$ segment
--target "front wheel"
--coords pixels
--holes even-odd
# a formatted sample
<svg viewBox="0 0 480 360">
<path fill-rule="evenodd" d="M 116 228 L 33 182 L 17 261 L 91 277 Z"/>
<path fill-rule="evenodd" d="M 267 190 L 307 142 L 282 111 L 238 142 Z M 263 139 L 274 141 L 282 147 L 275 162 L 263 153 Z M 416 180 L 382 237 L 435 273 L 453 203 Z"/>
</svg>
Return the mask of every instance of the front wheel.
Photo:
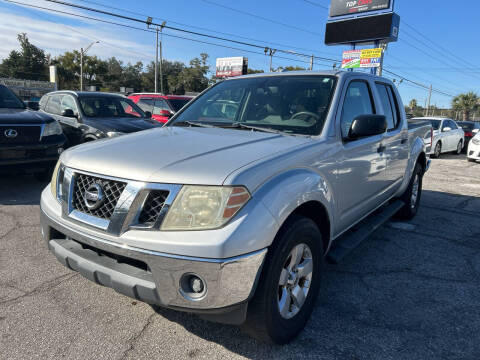
<svg viewBox="0 0 480 360">
<path fill-rule="evenodd" d="M 319 291 L 323 264 L 323 249 L 321 233 L 315 223 L 310 219 L 299 216 L 292 216 L 282 227 L 268 253 L 259 284 L 253 299 L 249 302 L 247 318 L 243 328 L 248 334 L 262 341 L 279 344 L 287 343 L 297 336 L 300 331 L 304 328 L 312 312 Z"/>
<path fill-rule="evenodd" d="M 408 187 L 404 193 L 400 198 L 405 204 L 399 211 L 395 216 L 400 219 L 409 220 L 413 218 L 417 213 L 420 202 L 422 192 L 423 170 L 421 165 L 417 163 L 414 170 L 413 174 Z"/>
</svg>

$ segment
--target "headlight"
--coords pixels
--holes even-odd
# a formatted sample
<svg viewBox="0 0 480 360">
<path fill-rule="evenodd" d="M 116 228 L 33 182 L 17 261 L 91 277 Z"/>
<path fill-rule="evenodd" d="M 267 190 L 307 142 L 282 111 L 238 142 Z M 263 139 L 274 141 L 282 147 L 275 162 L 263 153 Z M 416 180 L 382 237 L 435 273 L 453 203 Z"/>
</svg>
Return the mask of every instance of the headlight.
<svg viewBox="0 0 480 360">
<path fill-rule="evenodd" d="M 55 135 L 61 135 L 62 133 L 62 129 L 60 125 L 57 121 L 52 121 L 54 122 L 48 123 L 46 124 L 44 129 L 42 137 L 50 136 Z"/>
<path fill-rule="evenodd" d="M 475 137 L 471 140 L 472 142 L 472 143 L 476 145 L 480 145 L 480 138 Z"/>
<path fill-rule="evenodd" d="M 120 132 L 110 131 L 111 132 L 107 132 L 107 136 L 110 137 L 116 137 L 124 134 Z"/>
<path fill-rule="evenodd" d="M 55 167 L 50 184 L 51 192 L 54 198 L 57 198 L 57 185 L 58 173 L 61 163 L 59 159 Z"/>
<path fill-rule="evenodd" d="M 244 187 L 208 186 L 193 186 L 185 185 L 181 190 L 177 196 L 168 212 L 162 225 L 160 230 L 203 230 L 220 228 L 224 225 L 247 203 L 250 198 L 250 194 Z"/>
</svg>

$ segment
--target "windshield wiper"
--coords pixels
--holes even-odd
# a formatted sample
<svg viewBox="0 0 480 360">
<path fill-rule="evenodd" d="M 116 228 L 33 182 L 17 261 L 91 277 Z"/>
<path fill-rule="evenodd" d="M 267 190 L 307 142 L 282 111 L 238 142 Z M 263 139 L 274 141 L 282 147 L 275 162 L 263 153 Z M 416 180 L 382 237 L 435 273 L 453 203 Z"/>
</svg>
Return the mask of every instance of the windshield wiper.
<svg viewBox="0 0 480 360">
<path fill-rule="evenodd" d="M 178 126 L 183 126 L 188 125 L 192 127 L 193 126 L 208 128 L 217 128 L 217 126 L 211 125 L 198 122 L 190 121 L 182 121 L 178 122 L 175 122 L 171 125 L 173 126 L 177 125 Z"/>
<path fill-rule="evenodd" d="M 259 131 L 263 132 L 279 134 L 283 135 L 287 134 L 284 132 L 276 129 L 265 127 L 260 127 L 243 124 L 243 123 L 236 122 L 227 127 L 228 128 L 247 129 L 255 131 Z"/>
</svg>

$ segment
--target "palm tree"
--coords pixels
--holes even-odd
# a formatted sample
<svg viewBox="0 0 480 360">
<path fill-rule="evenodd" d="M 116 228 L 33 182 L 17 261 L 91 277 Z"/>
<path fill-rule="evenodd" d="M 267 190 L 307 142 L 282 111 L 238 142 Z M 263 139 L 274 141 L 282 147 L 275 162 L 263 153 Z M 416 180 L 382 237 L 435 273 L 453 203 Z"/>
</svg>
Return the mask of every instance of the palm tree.
<svg viewBox="0 0 480 360">
<path fill-rule="evenodd" d="M 468 121 L 470 118 L 470 113 L 478 108 L 480 99 L 478 95 L 474 92 L 470 92 L 465 94 L 461 94 L 453 98 L 452 102 L 452 106 L 453 110 L 457 111 L 461 111 L 463 114 L 463 121 Z"/>
<path fill-rule="evenodd" d="M 409 104 L 409 108 L 411 109 L 412 113 L 418 105 L 418 104 L 416 99 L 412 99 Z"/>
</svg>

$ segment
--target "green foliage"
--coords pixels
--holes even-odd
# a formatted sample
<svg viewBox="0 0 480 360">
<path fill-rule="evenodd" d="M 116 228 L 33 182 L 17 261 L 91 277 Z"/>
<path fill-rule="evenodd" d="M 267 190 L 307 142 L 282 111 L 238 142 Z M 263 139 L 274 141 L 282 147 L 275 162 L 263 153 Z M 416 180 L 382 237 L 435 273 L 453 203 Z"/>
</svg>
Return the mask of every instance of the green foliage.
<svg viewBox="0 0 480 360">
<path fill-rule="evenodd" d="M 76 50 L 66 52 L 52 59 L 41 50 L 30 43 L 26 34 L 19 34 L 18 39 L 20 43 L 21 51 L 12 51 L 9 56 L 0 65 L 0 76 L 24 79 L 39 80 L 48 80 L 48 64 L 57 65 L 57 70 L 60 89 L 79 89 L 80 83 L 80 52 Z M 145 65 L 141 62 L 125 64 L 114 57 L 103 60 L 95 56 L 83 55 L 83 64 L 84 86 L 95 85 L 103 91 L 117 92 L 122 87 L 132 87 L 136 92 L 145 91 L 150 92 L 154 91 L 154 62 Z M 171 94 L 183 94 L 187 92 L 199 92 L 205 89 L 209 84 L 207 74 L 209 70 L 208 61 L 209 55 L 203 52 L 199 57 L 192 59 L 187 67 L 183 62 L 163 60 L 162 66 L 164 93 Z M 158 89 L 160 92 L 160 72 L 158 72 Z"/>
<path fill-rule="evenodd" d="M 0 76 L 22 79 L 35 80 L 48 80 L 48 70 L 49 56 L 46 55 L 44 51 L 30 43 L 26 34 L 22 33 L 23 34 L 18 34 L 17 38 L 20 44 L 20 51 L 12 50 L 7 58 L 3 60 L 0 66 Z"/>
<path fill-rule="evenodd" d="M 456 111 L 461 111 L 463 115 L 463 120 L 466 121 L 470 120 L 470 113 L 477 110 L 479 106 L 480 97 L 474 92 L 470 92 L 465 94 L 461 94 L 453 98 L 452 103 L 452 109 Z"/>
</svg>

